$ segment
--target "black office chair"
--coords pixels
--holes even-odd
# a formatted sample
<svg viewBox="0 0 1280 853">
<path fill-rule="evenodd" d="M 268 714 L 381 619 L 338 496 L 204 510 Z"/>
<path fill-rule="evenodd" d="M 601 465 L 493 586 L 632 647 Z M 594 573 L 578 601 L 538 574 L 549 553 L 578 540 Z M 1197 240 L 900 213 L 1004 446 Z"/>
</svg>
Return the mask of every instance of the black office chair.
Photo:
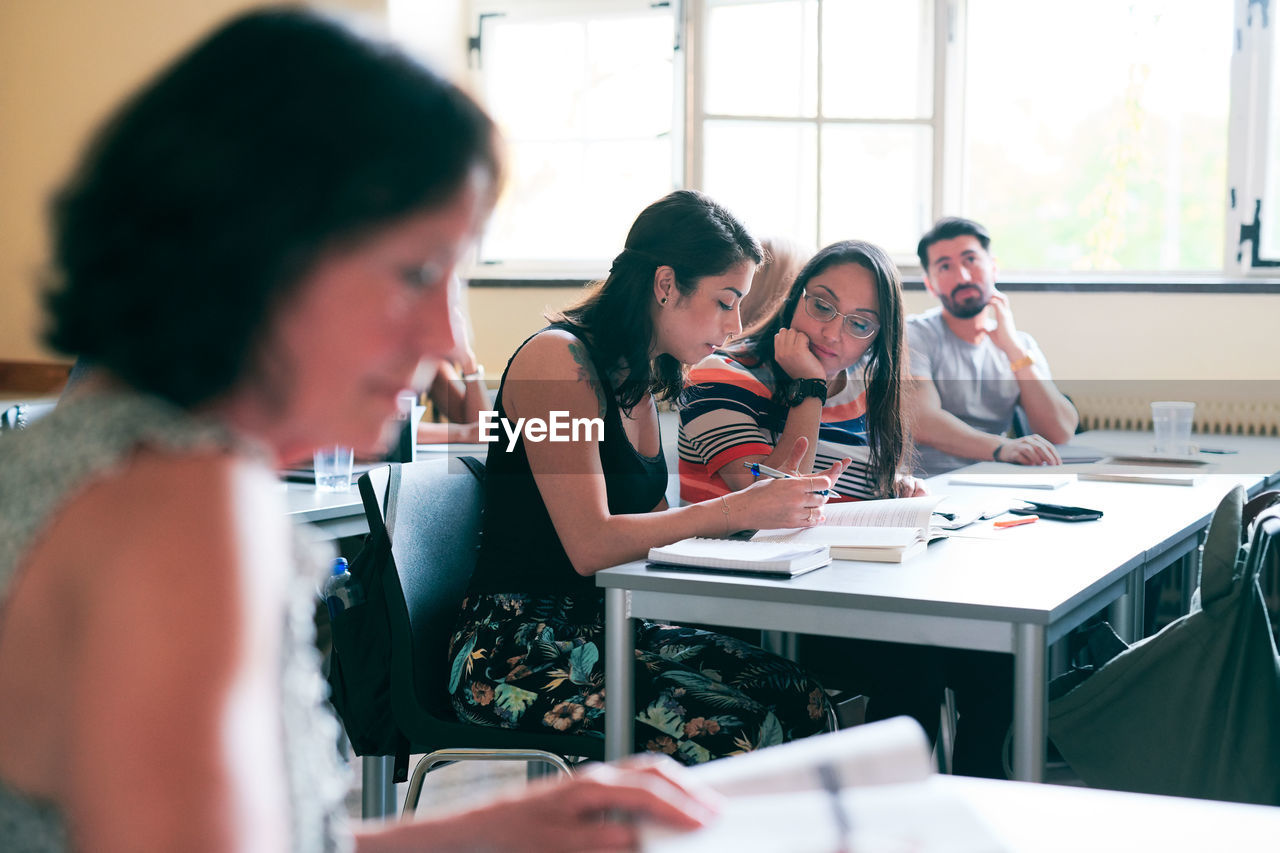
<svg viewBox="0 0 1280 853">
<path fill-rule="evenodd" d="M 545 763 L 566 774 L 572 773 L 566 757 L 603 760 L 604 738 L 524 732 L 457 722 L 446 689 L 449 676 L 447 645 L 474 569 L 480 534 L 483 503 L 483 464 L 469 459 L 473 472 L 460 459 L 450 458 L 400 464 L 390 537 L 394 569 L 383 581 L 391 635 L 391 705 L 395 722 L 408 741 L 410 754 L 426 753 L 411 775 L 403 813 L 411 815 L 417 804 L 426 774 L 437 767 L 460 760 L 510 760 Z M 392 464 L 369 471 L 357 481 L 372 534 L 385 529 L 385 515 L 392 479 Z"/>
</svg>

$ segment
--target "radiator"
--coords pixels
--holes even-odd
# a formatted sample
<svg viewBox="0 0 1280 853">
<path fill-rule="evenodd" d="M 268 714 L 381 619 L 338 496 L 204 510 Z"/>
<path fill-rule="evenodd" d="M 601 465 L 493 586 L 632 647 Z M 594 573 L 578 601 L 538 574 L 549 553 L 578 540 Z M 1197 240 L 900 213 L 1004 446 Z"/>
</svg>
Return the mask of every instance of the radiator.
<svg viewBox="0 0 1280 853">
<path fill-rule="evenodd" d="M 1152 429 L 1150 403 L 1156 400 L 1180 399 L 1196 401 L 1193 431 L 1202 434 L 1226 434 L 1274 437 L 1280 435 L 1280 398 L 1273 396 L 1261 399 L 1218 398 L 1198 399 L 1190 395 L 1174 396 L 1126 395 L 1118 396 L 1069 393 L 1079 412 L 1082 429 L 1102 429 L 1148 431 Z"/>
</svg>

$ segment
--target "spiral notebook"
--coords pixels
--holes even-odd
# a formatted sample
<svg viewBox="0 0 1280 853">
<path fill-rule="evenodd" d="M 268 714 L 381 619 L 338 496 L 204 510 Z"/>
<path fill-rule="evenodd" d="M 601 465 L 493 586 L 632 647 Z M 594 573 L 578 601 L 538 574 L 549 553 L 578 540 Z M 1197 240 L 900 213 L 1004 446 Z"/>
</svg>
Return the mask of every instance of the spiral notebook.
<svg viewBox="0 0 1280 853">
<path fill-rule="evenodd" d="M 831 562 L 830 549 L 824 545 L 754 542 L 747 540 L 717 539 L 696 537 L 684 539 L 670 545 L 651 548 L 648 555 L 649 568 L 722 572 L 769 577 L 794 577 L 827 565 Z"/>
</svg>

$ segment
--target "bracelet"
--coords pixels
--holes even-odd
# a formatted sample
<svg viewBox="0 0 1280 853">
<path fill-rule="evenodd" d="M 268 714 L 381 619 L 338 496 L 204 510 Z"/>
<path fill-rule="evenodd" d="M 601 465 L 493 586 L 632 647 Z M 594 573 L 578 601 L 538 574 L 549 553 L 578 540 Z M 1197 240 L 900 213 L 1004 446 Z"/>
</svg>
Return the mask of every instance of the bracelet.
<svg viewBox="0 0 1280 853">
<path fill-rule="evenodd" d="M 726 526 L 726 534 L 731 533 L 729 517 L 730 519 L 730 508 L 725 495 L 721 495 L 720 500 L 722 504 L 722 513 L 723 513 Z"/>
<path fill-rule="evenodd" d="M 1017 371 L 1035 364 L 1035 360 L 1034 357 L 1028 354 L 1021 358 L 1010 363 L 1010 367 L 1011 371 L 1016 373 Z"/>
<path fill-rule="evenodd" d="M 993 450 L 992 461 L 999 462 L 1001 461 L 1000 457 L 1000 453 L 1007 442 L 1002 442 L 996 446 Z"/>
<path fill-rule="evenodd" d="M 485 379 L 485 371 L 483 365 L 476 365 L 475 370 L 472 372 L 463 374 L 461 378 L 464 382 L 481 381 Z"/>
</svg>

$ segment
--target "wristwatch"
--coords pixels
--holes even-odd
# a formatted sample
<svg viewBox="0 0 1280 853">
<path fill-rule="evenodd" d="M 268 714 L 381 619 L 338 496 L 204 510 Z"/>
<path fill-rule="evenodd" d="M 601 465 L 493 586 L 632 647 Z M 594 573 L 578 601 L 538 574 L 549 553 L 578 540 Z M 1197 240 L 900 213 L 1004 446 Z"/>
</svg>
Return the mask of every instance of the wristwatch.
<svg viewBox="0 0 1280 853">
<path fill-rule="evenodd" d="M 793 386 L 787 401 L 788 406 L 794 407 L 811 397 L 817 397 L 823 405 L 826 401 L 828 392 L 826 380 L 811 378 L 806 378 L 797 381 Z"/>
</svg>

